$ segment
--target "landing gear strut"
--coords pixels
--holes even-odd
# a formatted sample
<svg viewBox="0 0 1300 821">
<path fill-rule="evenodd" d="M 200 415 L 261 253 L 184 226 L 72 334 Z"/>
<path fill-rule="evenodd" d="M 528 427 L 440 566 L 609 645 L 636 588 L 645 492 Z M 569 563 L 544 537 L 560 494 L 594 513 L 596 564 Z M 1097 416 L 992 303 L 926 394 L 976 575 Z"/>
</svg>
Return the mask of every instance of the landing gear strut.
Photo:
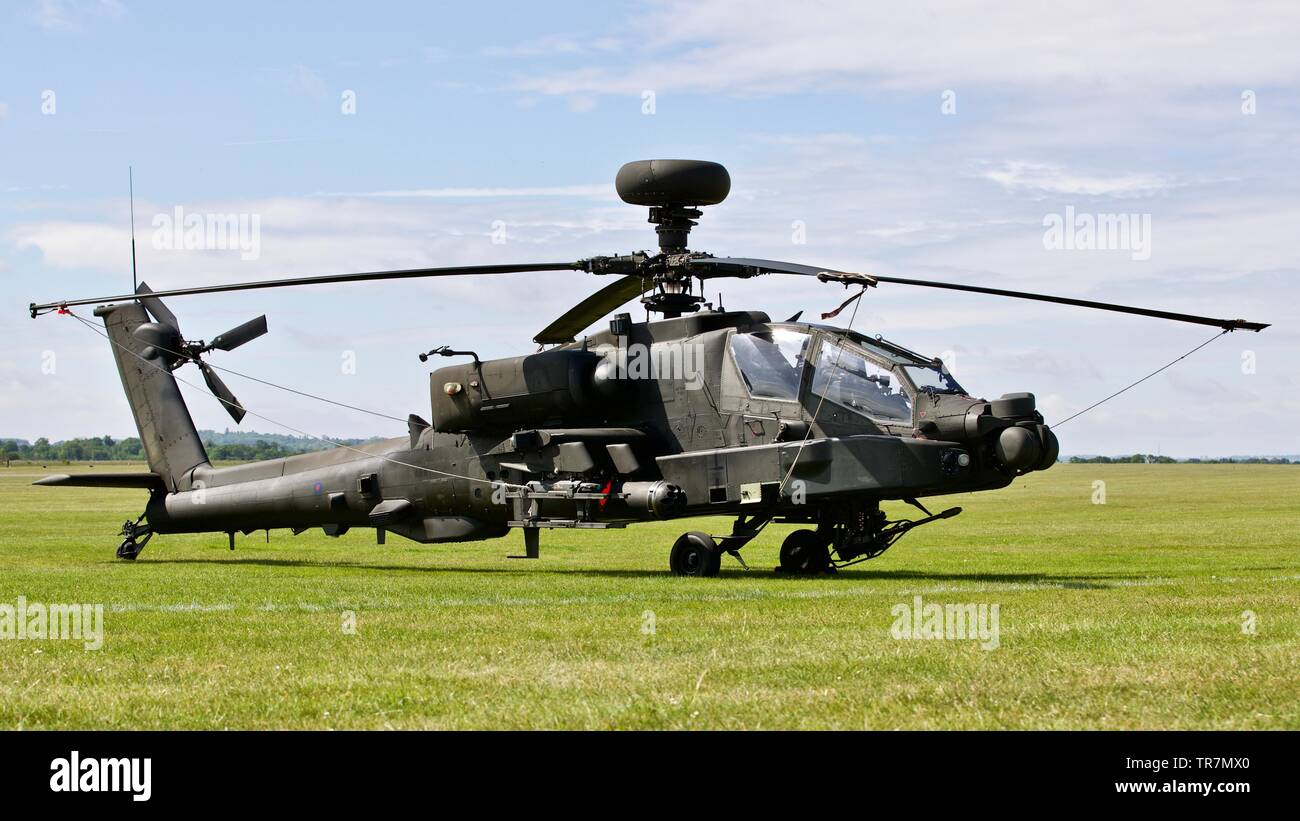
<svg viewBox="0 0 1300 821">
<path fill-rule="evenodd" d="M 823 508 L 819 513 L 817 529 L 796 530 L 788 536 L 781 547 L 779 571 L 792 574 L 816 574 L 835 570 L 879 556 L 907 533 L 921 525 L 955 516 L 961 512 L 961 508 L 953 507 L 933 515 L 914 499 L 905 499 L 926 515 L 916 520 L 889 520 L 877 503 L 855 503 Z"/>
<path fill-rule="evenodd" d="M 120 559 L 133 561 L 137 558 L 153 535 L 151 528 L 147 523 L 143 524 L 144 516 L 143 514 L 133 522 L 129 520 L 125 522 L 119 535 L 125 537 L 116 550 L 116 556 Z"/>
<path fill-rule="evenodd" d="M 830 545 L 831 555 L 828 562 L 832 568 L 840 568 L 877 557 L 914 528 L 936 521 L 953 517 L 963 512 L 960 507 L 953 507 L 933 515 L 920 503 L 914 499 L 905 499 L 927 515 L 915 520 L 888 520 L 878 503 L 853 505 L 823 512 L 823 517 L 816 533 L 822 535 Z"/>
<path fill-rule="evenodd" d="M 685 533 L 674 543 L 670 557 L 670 568 L 675 575 L 702 576 L 715 576 L 719 573 L 722 553 L 727 553 L 737 560 L 746 571 L 749 567 L 739 553 L 740 548 L 756 537 L 772 519 L 770 512 L 738 516 L 729 535 L 715 536 L 697 531 Z"/>
</svg>

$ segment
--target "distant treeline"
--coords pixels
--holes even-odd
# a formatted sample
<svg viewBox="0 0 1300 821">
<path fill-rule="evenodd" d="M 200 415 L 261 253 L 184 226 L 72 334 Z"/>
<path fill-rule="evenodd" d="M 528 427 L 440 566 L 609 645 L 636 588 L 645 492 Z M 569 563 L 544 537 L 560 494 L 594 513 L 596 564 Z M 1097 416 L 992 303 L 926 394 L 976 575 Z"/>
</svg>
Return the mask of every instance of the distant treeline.
<svg viewBox="0 0 1300 821">
<path fill-rule="evenodd" d="M 1255 464 L 1296 464 L 1287 457 L 1262 457 L 1256 456 L 1244 457 L 1200 458 L 1177 459 L 1167 456 L 1148 454 L 1135 454 L 1124 456 L 1073 456 L 1068 459 L 1068 463 L 1087 464 Z"/>
<path fill-rule="evenodd" d="M 146 458 L 140 438 L 133 437 L 116 440 L 109 436 L 71 439 L 53 443 L 44 437 L 32 443 L 13 439 L 0 440 L 0 461 L 62 462 L 115 461 L 142 461 Z M 247 443 L 223 443 L 213 440 L 219 438 L 220 434 L 210 437 L 203 435 L 211 432 L 200 432 L 210 459 L 228 461 L 246 461 L 279 458 L 314 450 L 322 450 L 329 446 L 317 440 L 303 439 L 289 443 L 260 439 Z M 359 444 L 365 440 L 347 439 L 337 441 L 350 445 Z"/>
</svg>

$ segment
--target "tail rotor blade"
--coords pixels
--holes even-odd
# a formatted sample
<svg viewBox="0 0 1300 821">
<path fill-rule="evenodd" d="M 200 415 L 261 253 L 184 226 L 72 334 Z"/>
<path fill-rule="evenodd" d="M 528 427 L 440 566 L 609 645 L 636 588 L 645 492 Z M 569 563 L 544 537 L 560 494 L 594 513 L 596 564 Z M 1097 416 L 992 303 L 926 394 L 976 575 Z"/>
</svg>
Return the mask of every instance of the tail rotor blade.
<svg viewBox="0 0 1300 821">
<path fill-rule="evenodd" d="M 209 348 L 227 351 L 232 350 L 267 333 L 268 329 L 266 316 L 264 315 L 240 325 L 214 338 L 210 344 Z"/>
<path fill-rule="evenodd" d="M 146 283 L 141 282 L 136 290 L 137 297 L 151 316 L 159 323 L 170 327 L 179 333 L 179 323 L 176 317 L 159 298 L 152 296 L 153 292 Z"/>
<path fill-rule="evenodd" d="M 196 359 L 196 363 L 200 367 L 209 390 L 220 400 L 227 411 L 237 424 L 241 422 L 246 412 L 233 393 L 215 371 L 206 363 Z"/>
</svg>

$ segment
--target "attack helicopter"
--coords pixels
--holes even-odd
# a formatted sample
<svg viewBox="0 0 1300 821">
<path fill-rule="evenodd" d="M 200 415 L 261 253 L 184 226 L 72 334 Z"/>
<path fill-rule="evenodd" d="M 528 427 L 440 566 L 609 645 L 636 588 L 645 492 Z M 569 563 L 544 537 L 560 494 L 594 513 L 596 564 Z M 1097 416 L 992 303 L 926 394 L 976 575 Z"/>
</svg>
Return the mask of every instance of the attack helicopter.
<svg viewBox="0 0 1300 821">
<path fill-rule="evenodd" d="M 132 294 L 29 305 L 32 317 L 92 305 L 109 342 L 147 457 L 149 472 L 46 476 L 38 485 L 140 488 L 149 494 L 143 513 L 123 525 L 117 557 L 134 561 L 154 534 L 217 532 L 229 535 L 284 528 L 299 533 L 318 527 L 335 538 L 354 528 L 373 528 L 381 545 L 389 532 L 423 544 L 495 539 L 520 528 L 527 558 L 538 558 L 542 530 L 621 528 L 641 522 L 721 515 L 734 519 L 729 533 L 684 532 L 669 549 L 669 569 L 682 576 L 716 576 L 724 553 L 744 563 L 740 550 L 770 523 L 803 525 L 783 540 L 778 571 L 820 573 L 877 557 L 913 529 L 960 514 L 958 506 L 931 513 L 921 499 L 1007 487 L 1016 477 L 1050 468 L 1058 459 L 1059 442 L 1028 391 L 985 400 L 966 391 L 942 361 L 876 336 L 794 317 L 778 322 L 758 310 L 727 311 L 705 302 L 704 286 L 713 279 L 785 274 L 858 289 L 856 298 L 882 284 L 932 288 L 1083 307 L 1236 330 L 1260 331 L 1268 325 L 1019 291 L 845 271 L 757 258 L 720 257 L 688 249 L 688 236 L 706 208 L 724 202 L 732 180 L 717 162 L 648 159 L 625 164 L 614 185 L 624 202 L 648 208 L 659 250 L 565 262 L 487 265 L 336 274 L 153 291 L 142 282 Z M 419 356 L 461 358 L 430 373 L 430 416 L 409 415 L 405 436 L 223 468 L 211 464 L 181 393 L 176 372 L 191 363 L 237 424 L 247 411 L 203 355 L 238 348 L 268 332 L 265 315 L 207 341 L 190 341 L 163 298 L 275 288 L 404 279 L 518 274 L 565 271 L 615 278 L 537 333 L 537 353 L 482 361 L 474 352 L 440 347 Z M 917 518 L 890 520 L 880 506 L 885 501 L 902 501 L 920 511 Z M 605 328 L 586 330 L 638 297 L 651 322 L 616 312 Z"/>
</svg>

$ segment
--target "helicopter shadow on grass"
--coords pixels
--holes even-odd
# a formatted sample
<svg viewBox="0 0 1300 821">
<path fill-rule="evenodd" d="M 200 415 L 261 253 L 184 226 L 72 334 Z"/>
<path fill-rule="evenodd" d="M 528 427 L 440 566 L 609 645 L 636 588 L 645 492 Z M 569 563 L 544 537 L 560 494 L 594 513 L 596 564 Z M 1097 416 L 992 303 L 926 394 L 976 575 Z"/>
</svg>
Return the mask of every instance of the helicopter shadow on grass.
<svg viewBox="0 0 1300 821">
<path fill-rule="evenodd" d="M 933 572 L 910 570 L 870 570 L 853 568 L 810 577 L 793 576 L 757 566 L 748 571 L 737 568 L 723 569 L 718 579 L 762 582 L 791 580 L 810 583 L 843 583 L 867 581 L 954 582 L 997 584 L 1028 584 L 1073 589 L 1110 589 L 1118 582 L 1145 580 L 1148 576 L 1128 574 L 1053 574 L 1049 573 Z M 143 560 L 141 564 L 248 566 L 401 573 L 405 572 L 510 576 L 551 575 L 567 577 L 620 578 L 668 578 L 668 571 L 653 569 L 558 568 L 541 566 L 501 567 L 468 567 L 331 562 L 302 559 L 236 558 L 217 559 L 194 558 Z"/>
<path fill-rule="evenodd" d="M 141 560 L 138 564 L 175 565 L 208 565 L 232 567 L 251 566 L 261 567 L 298 568 L 351 571 L 370 571 L 391 573 L 472 574 L 511 576 L 546 575 L 581 575 L 632 578 L 666 576 L 666 571 L 624 569 L 591 569 L 528 567 L 467 567 L 383 564 L 356 562 L 331 562 L 296 559 L 243 558 L 217 559 L 165 559 Z M 118 564 L 110 561 L 103 564 Z"/>
</svg>

